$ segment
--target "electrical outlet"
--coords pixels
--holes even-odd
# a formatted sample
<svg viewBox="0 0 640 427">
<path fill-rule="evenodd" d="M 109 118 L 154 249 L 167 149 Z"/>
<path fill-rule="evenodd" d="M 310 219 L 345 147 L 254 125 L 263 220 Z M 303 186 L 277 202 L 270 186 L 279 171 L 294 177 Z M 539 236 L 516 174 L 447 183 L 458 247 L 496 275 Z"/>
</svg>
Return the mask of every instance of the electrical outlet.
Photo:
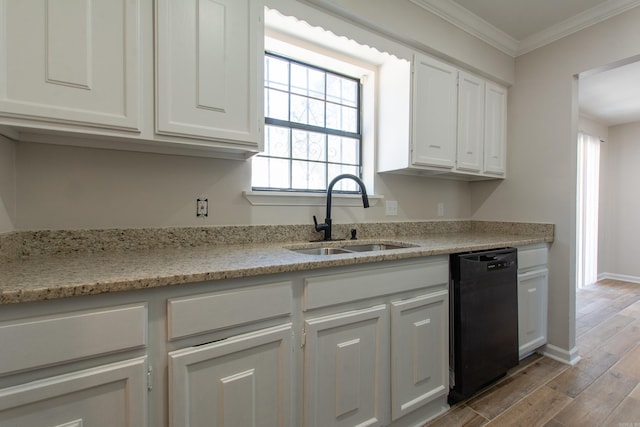
<svg viewBox="0 0 640 427">
<path fill-rule="evenodd" d="M 208 199 L 197 199 L 197 209 L 196 213 L 197 217 L 207 217 L 208 215 Z"/>
<path fill-rule="evenodd" d="M 438 217 L 443 217 L 444 215 L 444 204 L 443 202 L 439 202 L 437 205 L 437 213 Z"/>
<path fill-rule="evenodd" d="M 398 203 L 399 202 L 390 200 L 385 202 L 386 214 L 388 216 L 394 216 L 398 214 Z"/>
</svg>

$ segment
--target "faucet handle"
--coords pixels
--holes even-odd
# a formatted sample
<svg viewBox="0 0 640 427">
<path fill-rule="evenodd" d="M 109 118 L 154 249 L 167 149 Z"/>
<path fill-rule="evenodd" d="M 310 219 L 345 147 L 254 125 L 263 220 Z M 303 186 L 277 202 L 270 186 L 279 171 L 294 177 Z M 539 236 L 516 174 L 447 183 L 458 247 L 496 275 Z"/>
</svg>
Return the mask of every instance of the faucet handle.
<svg viewBox="0 0 640 427">
<path fill-rule="evenodd" d="M 329 229 L 329 226 L 328 222 L 327 222 L 320 224 L 317 221 L 317 219 L 315 215 L 313 217 L 314 222 L 315 230 L 319 232 L 321 231 L 325 231 Z"/>
</svg>

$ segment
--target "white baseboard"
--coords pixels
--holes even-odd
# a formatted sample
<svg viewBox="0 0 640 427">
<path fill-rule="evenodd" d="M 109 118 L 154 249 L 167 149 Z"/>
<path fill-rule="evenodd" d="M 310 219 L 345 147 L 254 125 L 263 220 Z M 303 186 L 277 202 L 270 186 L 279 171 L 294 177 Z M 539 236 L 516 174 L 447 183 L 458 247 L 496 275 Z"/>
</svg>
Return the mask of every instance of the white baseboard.
<svg viewBox="0 0 640 427">
<path fill-rule="evenodd" d="M 637 276 L 621 275 L 622 274 L 606 273 L 607 272 L 598 274 L 598 280 L 609 279 L 617 280 L 634 283 L 639 283 L 640 285 L 640 277 Z"/>
<path fill-rule="evenodd" d="M 574 347 L 569 351 L 553 345 L 548 343 L 542 350 L 542 354 L 548 357 L 563 363 L 573 366 L 578 363 L 581 359 L 577 347 Z"/>
</svg>

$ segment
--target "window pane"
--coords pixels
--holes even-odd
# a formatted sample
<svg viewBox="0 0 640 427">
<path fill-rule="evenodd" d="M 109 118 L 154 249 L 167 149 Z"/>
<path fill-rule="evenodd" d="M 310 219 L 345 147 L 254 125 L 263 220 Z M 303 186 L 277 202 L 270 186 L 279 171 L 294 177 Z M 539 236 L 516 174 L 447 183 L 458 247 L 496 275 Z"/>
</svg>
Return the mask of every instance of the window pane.
<svg viewBox="0 0 640 427">
<path fill-rule="evenodd" d="M 347 173 L 352 175 L 358 176 L 358 168 L 354 166 L 341 165 L 329 164 L 328 167 L 329 182 L 338 175 Z M 336 183 L 333 189 L 335 191 L 340 191 L 359 192 L 360 188 L 356 182 L 350 179 L 342 179 Z"/>
<path fill-rule="evenodd" d="M 359 151 L 359 140 L 351 138 L 341 137 L 331 135 L 327 137 L 327 158 L 328 162 L 337 163 L 345 163 L 353 165 L 358 165 L 360 160 Z"/>
<path fill-rule="evenodd" d="M 326 178 L 326 173 L 325 164 L 312 162 L 300 161 L 292 161 L 292 188 L 300 190 L 325 190 L 327 185 Z"/>
<path fill-rule="evenodd" d="M 291 64 L 291 92 L 309 97 L 317 98 L 324 100 L 325 86 L 325 73 L 321 71 L 313 69 L 297 64 Z"/>
<path fill-rule="evenodd" d="M 283 189 L 290 188 L 289 175 L 289 161 L 285 159 L 277 159 L 258 156 L 252 159 L 252 187 L 279 188 Z"/>
<path fill-rule="evenodd" d="M 277 89 L 284 91 L 288 91 L 289 81 L 289 62 L 281 59 L 269 56 L 265 56 L 265 87 Z"/>
<path fill-rule="evenodd" d="M 328 73 L 327 78 L 327 101 L 349 106 L 356 107 L 358 99 L 358 82 L 334 75 Z"/>
<path fill-rule="evenodd" d="M 325 139 L 325 135 L 319 133 L 296 130 L 292 130 L 292 158 L 318 161 L 325 162 L 326 160 Z"/>
<path fill-rule="evenodd" d="M 265 126 L 265 147 L 264 154 L 277 157 L 290 157 L 290 143 L 289 138 L 290 134 L 290 130 L 287 128 L 272 126 Z"/>
<path fill-rule="evenodd" d="M 289 119 L 289 97 L 288 93 L 270 89 L 265 89 L 265 105 L 264 109 L 266 117 L 288 121 Z"/>
<path fill-rule="evenodd" d="M 291 116 L 290 120 L 293 122 L 311 125 L 321 127 L 325 127 L 324 114 L 324 102 L 322 101 L 296 95 L 291 95 Z"/>
<path fill-rule="evenodd" d="M 332 129 L 355 133 L 358 132 L 358 122 L 357 109 L 342 106 L 335 104 L 327 103 L 326 107 L 327 109 L 327 119 L 326 127 Z"/>
</svg>

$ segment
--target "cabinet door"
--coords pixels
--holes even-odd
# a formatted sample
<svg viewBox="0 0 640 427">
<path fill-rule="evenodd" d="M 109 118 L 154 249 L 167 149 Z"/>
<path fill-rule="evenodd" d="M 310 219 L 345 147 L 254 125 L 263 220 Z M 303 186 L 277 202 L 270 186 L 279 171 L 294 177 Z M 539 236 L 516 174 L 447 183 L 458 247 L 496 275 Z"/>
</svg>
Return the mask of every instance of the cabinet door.
<svg viewBox="0 0 640 427">
<path fill-rule="evenodd" d="M 484 172 L 488 174 L 504 176 L 506 171 L 506 123 L 507 93 L 506 89 L 493 83 L 487 82 L 485 92 L 485 119 L 484 142 Z"/>
<path fill-rule="evenodd" d="M 157 0 L 157 122 L 156 129 L 158 133 L 194 137 L 245 144 L 255 148 L 259 146 L 259 134 L 263 126 L 263 53 L 263 12 L 259 2 L 252 0 Z"/>
<path fill-rule="evenodd" d="M 548 282 L 548 269 L 540 269 L 518 275 L 518 290 L 519 354 L 521 357 L 541 346 L 547 342 L 547 304 Z"/>
<path fill-rule="evenodd" d="M 476 172 L 481 172 L 482 168 L 484 133 L 484 108 L 485 84 L 483 80 L 474 76 L 461 72 L 459 73 L 458 96 L 458 122 L 456 168 L 462 170 Z"/>
<path fill-rule="evenodd" d="M 305 321 L 306 344 L 305 350 L 304 395 L 304 418 L 306 427 L 355 426 L 377 426 L 384 425 L 388 415 L 385 405 L 388 400 L 388 359 L 387 355 L 388 349 L 388 310 L 384 304 L 370 308 L 343 313 Z"/>
<path fill-rule="evenodd" d="M 72 124 L 80 124 L 128 130 L 139 130 L 140 108 L 140 59 L 139 2 L 135 0 L 78 0 L 52 1 L 0 0 L 0 27 L 4 33 L 0 38 L 0 116 Z"/>
<path fill-rule="evenodd" d="M 407 300 L 393 302 L 391 308 L 391 371 L 392 393 L 391 397 L 392 419 L 395 420 L 438 397 L 448 394 L 448 348 L 448 291 L 442 291 Z"/>
<path fill-rule="evenodd" d="M 457 69 L 428 57 L 416 54 L 413 61 L 412 92 L 412 155 L 411 160 L 413 165 L 434 166 L 453 168 L 455 161 L 457 102 Z"/>
<path fill-rule="evenodd" d="M 235 337 L 205 345 L 176 351 L 169 354 L 169 407 L 170 425 L 176 427 L 202 426 L 221 427 L 291 426 L 291 384 L 292 379 L 291 358 L 291 324 L 285 325 Z"/>
<path fill-rule="evenodd" d="M 49 427 L 53 426 L 68 427 L 94 426 L 98 427 L 123 426 L 146 426 L 147 397 L 146 376 L 146 357 L 140 358 L 58 376 L 0 390 L 0 424 L 4 427 Z"/>
</svg>

